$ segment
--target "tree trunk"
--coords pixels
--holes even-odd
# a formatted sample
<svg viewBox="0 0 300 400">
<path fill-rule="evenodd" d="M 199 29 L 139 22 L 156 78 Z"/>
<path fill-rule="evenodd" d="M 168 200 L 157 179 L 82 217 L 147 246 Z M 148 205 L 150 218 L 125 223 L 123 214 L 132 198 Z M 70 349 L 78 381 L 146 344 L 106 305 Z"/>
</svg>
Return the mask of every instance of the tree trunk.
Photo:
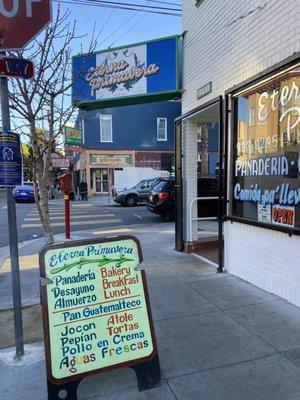
<svg viewBox="0 0 300 400">
<path fill-rule="evenodd" d="M 35 194 L 36 202 L 41 222 L 46 244 L 50 244 L 54 243 L 54 239 L 52 230 L 50 222 L 49 208 L 48 185 L 48 181 L 45 177 L 44 172 L 45 167 L 43 157 L 39 156 L 35 163 L 34 169 L 35 169 L 34 173 L 35 181 Z M 36 152 L 34 146 L 33 147 L 34 157 L 36 157 Z"/>
<path fill-rule="evenodd" d="M 201 167 L 200 172 L 201 170 L 201 175 L 208 175 L 209 173 L 209 162 L 208 143 L 208 128 L 207 123 L 201 123 L 201 144 L 200 151 L 201 163 Z"/>
</svg>

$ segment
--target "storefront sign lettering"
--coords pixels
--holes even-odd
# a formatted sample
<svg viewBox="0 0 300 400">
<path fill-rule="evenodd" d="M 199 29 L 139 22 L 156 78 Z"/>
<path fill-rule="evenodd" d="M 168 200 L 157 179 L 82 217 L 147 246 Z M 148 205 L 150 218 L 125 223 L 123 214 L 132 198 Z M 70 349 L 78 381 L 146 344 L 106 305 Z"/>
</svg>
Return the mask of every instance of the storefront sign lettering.
<svg viewBox="0 0 300 400">
<path fill-rule="evenodd" d="M 156 351 L 154 335 L 147 294 L 145 290 L 145 275 L 136 269 L 141 259 L 140 243 L 134 237 L 119 237 L 119 238 L 88 241 L 81 241 L 60 245 L 47 246 L 41 251 L 40 258 L 42 286 L 42 300 L 46 346 L 46 360 L 48 377 L 55 382 L 63 381 L 72 377 L 82 377 L 92 372 L 148 361 Z"/>
<path fill-rule="evenodd" d="M 289 165 L 288 160 L 286 156 L 276 156 L 270 157 L 256 159 L 252 159 L 246 160 L 242 162 L 236 161 L 235 166 L 235 176 L 275 176 L 279 175 L 281 176 L 288 175 L 289 171 Z"/>
<path fill-rule="evenodd" d="M 131 165 L 132 163 L 132 156 L 129 154 L 120 155 L 106 154 L 91 154 L 90 157 L 90 165 L 105 165 L 120 166 L 124 166 Z"/>
<path fill-rule="evenodd" d="M 75 104 L 97 102 L 101 103 L 100 109 L 105 105 L 110 107 L 114 104 L 133 104 L 133 99 L 140 96 L 144 99 L 151 96 L 151 101 L 160 101 L 164 99 L 172 99 L 177 96 L 181 96 L 180 63 L 180 50 L 183 40 L 177 36 L 150 41 L 146 43 L 138 43 L 116 48 L 112 48 L 87 54 L 79 54 L 73 58 L 73 80 L 72 97 Z"/>
<path fill-rule="evenodd" d="M 82 144 L 83 140 L 82 133 L 80 129 L 78 129 L 70 127 L 66 127 L 64 128 L 65 144 L 77 145 L 75 144 Z"/>
<path fill-rule="evenodd" d="M 234 121 L 232 183 L 232 215 L 245 219 L 300 229 L 300 98 L 300 79 L 298 67 L 282 73 L 281 78 L 277 75 L 266 84 L 262 82 L 264 90 L 258 81 L 257 89 L 251 86 L 242 93 L 237 95 L 234 101 Z"/>
<path fill-rule="evenodd" d="M 86 80 L 92 89 L 93 90 L 98 90 L 104 88 L 110 87 L 112 91 L 116 90 L 118 85 L 125 84 L 124 87 L 128 87 L 128 91 L 131 88 L 125 83 L 131 83 L 132 86 L 137 81 L 143 77 L 155 74 L 159 71 L 159 67 L 155 63 L 145 67 L 143 65 L 139 66 L 138 61 L 137 61 L 135 66 L 130 67 L 126 60 L 121 60 L 117 62 L 111 64 L 107 64 L 107 59 L 103 64 L 97 67 L 91 67 L 85 77 Z M 121 73 L 117 73 L 121 71 L 125 71 Z"/>
<path fill-rule="evenodd" d="M 297 190 L 292 189 L 289 183 L 286 183 L 279 185 L 274 189 L 263 189 L 259 188 L 258 184 L 253 184 L 248 188 L 243 188 L 238 182 L 234 188 L 234 198 L 238 201 L 251 202 L 255 203 L 268 204 L 275 204 L 275 198 L 278 199 L 278 204 L 283 205 L 297 206 L 300 202 L 300 188 L 296 189 Z"/>
<path fill-rule="evenodd" d="M 300 107 L 295 105 L 288 107 L 287 106 L 290 100 L 294 98 L 295 100 L 300 99 L 300 90 L 294 80 L 290 86 L 283 86 L 281 91 L 273 89 L 272 94 L 266 91 L 261 94 L 259 98 L 258 105 L 258 119 L 262 122 L 266 120 L 271 111 L 276 111 L 280 107 L 284 109 L 284 110 L 280 116 L 279 120 L 280 124 L 287 116 L 287 134 L 290 135 L 290 131 L 297 126 L 300 121 Z M 291 117 L 292 113 L 298 117 L 292 123 Z"/>
</svg>

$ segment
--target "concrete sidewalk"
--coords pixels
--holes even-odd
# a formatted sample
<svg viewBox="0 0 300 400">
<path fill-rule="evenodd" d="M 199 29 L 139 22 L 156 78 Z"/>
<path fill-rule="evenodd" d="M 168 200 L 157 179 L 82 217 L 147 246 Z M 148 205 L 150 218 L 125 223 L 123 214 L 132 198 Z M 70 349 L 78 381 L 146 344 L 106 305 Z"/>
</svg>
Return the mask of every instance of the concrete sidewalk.
<svg viewBox="0 0 300 400">
<path fill-rule="evenodd" d="M 149 226 L 128 227 L 125 233 L 137 236 L 141 241 L 144 259 L 142 266 L 146 271 L 163 379 L 158 388 L 138 393 L 136 377 L 132 369 L 126 368 L 88 378 L 82 381 L 78 390 L 78 399 L 83 400 L 278 400 L 300 400 L 300 309 L 269 293 L 226 273 L 217 274 L 215 269 L 190 255 L 174 252 L 174 232 L 172 224 L 154 224 Z M 28 347 L 26 357 L 19 363 L 12 361 L 13 349 L 0 350 L 0 400 L 47 400 L 43 347 L 40 342 Z M 24 293 L 23 300 L 25 304 L 38 302 L 37 269 L 21 273 L 31 279 L 33 293 Z M 41 246 L 41 238 L 20 249 L 21 255 L 32 254 Z M 90 232 L 82 232 L 72 235 L 77 239 L 91 236 Z M 63 240 L 63 235 L 57 235 L 56 240 Z M 0 293 L 4 290 L 0 282 Z M 10 289 L 6 288 L 6 298 Z"/>
</svg>

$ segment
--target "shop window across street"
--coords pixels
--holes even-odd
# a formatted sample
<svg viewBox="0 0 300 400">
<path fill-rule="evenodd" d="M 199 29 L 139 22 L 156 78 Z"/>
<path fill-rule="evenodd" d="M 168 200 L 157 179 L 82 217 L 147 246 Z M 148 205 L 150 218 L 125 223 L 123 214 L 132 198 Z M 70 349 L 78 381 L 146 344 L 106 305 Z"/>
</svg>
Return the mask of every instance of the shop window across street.
<svg viewBox="0 0 300 400">
<path fill-rule="evenodd" d="M 247 220 L 279 227 L 292 229 L 300 233 L 300 93 L 300 68 L 299 66 L 263 83 L 259 84 L 233 97 L 235 118 L 233 134 L 232 199 L 232 217 L 242 218 Z"/>
<path fill-rule="evenodd" d="M 157 140 L 160 141 L 167 141 L 167 118 L 157 118 Z"/>
<path fill-rule="evenodd" d="M 103 142 L 113 142 L 112 133 L 112 115 L 100 115 L 100 141 Z"/>
</svg>

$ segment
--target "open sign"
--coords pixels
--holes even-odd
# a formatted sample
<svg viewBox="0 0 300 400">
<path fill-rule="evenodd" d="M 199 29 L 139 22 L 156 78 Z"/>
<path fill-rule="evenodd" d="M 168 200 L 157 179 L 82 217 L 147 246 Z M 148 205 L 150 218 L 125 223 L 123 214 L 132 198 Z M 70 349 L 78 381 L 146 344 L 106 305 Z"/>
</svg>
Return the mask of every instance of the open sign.
<svg viewBox="0 0 300 400">
<path fill-rule="evenodd" d="M 286 206 L 285 207 L 279 206 L 273 206 L 272 209 L 272 223 L 277 225 L 288 226 L 294 227 L 295 213 L 295 208 Z"/>
</svg>

